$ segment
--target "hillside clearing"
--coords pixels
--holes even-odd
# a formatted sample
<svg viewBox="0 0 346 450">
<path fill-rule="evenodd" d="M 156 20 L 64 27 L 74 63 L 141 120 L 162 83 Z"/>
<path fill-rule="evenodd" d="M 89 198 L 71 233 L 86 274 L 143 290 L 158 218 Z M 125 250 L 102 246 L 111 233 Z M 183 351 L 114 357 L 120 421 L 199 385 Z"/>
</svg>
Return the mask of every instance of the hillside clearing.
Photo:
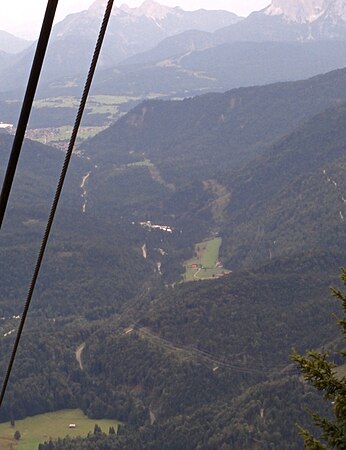
<svg viewBox="0 0 346 450">
<path fill-rule="evenodd" d="M 16 450 L 37 450 L 39 444 L 50 439 L 64 438 L 68 435 L 71 437 L 83 436 L 87 436 L 89 432 L 92 432 L 96 423 L 101 427 L 102 431 L 108 433 L 110 427 L 118 428 L 118 422 L 114 420 L 99 420 L 87 418 L 81 410 L 63 410 L 56 412 L 39 415 L 16 421 L 13 428 L 9 422 L 0 424 L 0 450 L 7 450 L 12 447 Z M 15 441 L 14 434 L 18 430 L 22 436 L 19 441 Z M 75 424 L 77 428 L 69 428 L 69 424 Z"/>
<path fill-rule="evenodd" d="M 219 260 L 219 252 L 223 238 L 217 237 L 215 238 L 209 239 L 196 244 L 195 249 L 194 257 L 186 262 L 185 265 L 186 271 L 184 281 L 194 281 L 218 278 L 225 275 L 229 275 L 230 271 L 224 268 L 222 264 Z"/>
</svg>

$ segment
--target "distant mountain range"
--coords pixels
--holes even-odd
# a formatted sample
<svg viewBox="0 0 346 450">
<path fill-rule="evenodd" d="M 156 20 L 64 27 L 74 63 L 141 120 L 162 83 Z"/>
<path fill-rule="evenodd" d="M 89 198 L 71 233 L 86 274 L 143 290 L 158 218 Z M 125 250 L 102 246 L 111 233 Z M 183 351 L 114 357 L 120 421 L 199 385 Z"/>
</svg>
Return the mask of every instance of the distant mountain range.
<svg viewBox="0 0 346 450">
<path fill-rule="evenodd" d="M 294 42 L 232 42 L 214 46 L 208 46 L 208 36 L 200 35 L 199 42 L 201 48 L 195 51 L 188 51 L 187 46 L 197 46 L 192 42 L 197 32 L 187 32 L 181 35 L 167 39 L 154 49 L 131 59 L 128 64 L 122 64 L 113 69 L 101 70 L 95 79 L 94 92 L 112 94 L 149 95 L 154 92 L 169 96 L 189 96 L 211 91 L 224 91 L 232 88 L 266 84 L 281 81 L 299 80 L 346 66 L 346 42 L 315 41 L 306 43 Z M 52 83 L 41 90 L 41 96 L 63 95 L 73 92 L 73 88 L 65 89 L 62 83 L 58 86 Z M 82 78 L 75 77 L 75 90 L 80 89 Z"/>
<path fill-rule="evenodd" d="M 343 2 L 335 0 L 321 0 L 314 2 L 299 0 L 288 2 L 274 0 L 270 6 L 243 19 L 224 11 L 201 11 L 188 12 L 178 8 L 169 8 L 153 1 L 147 0 L 139 8 L 131 8 L 125 5 L 115 8 L 93 87 L 97 94 L 120 94 L 146 96 L 154 92 L 164 96 L 188 96 L 210 91 L 223 91 L 236 87 L 302 79 L 346 66 L 346 26 Z M 55 26 L 38 93 L 42 97 L 78 94 L 84 81 L 84 74 L 88 65 L 105 1 L 98 0 L 88 10 L 69 16 Z M 0 90 L 5 91 L 23 89 L 32 57 L 33 48 L 24 52 L 0 71 Z"/>
<path fill-rule="evenodd" d="M 115 7 L 112 15 L 99 65 L 99 69 L 114 66 L 122 60 L 153 47 L 166 37 L 192 29 L 207 31 L 212 31 L 237 22 L 241 19 L 233 13 L 226 11 L 209 11 L 205 10 L 191 11 L 185 11 L 180 8 L 170 8 L 159 4 L 151 0 L 147 0 L 138 8 L 130 8 L 124 5 L 119 8 Z M 42 80 L 47 82 L 65 76 L 75 75 L 86 71 L 93 51 L 105 6 L 104 0 L 96 0 L 88 10 L 68 16 L 54 27 L 45 65 L 42 75 Z M 6 89 L 16 88 L 18 84 L 23 82 L 28 72 L 35 46 L 24 53 L 21 59 L 15 61 L 9 70 L 2 71 L 0 80 L 8 80 Z"/>
<path fill-rule="evenodd" d="M 102 66 L 111 66 L 129 56 L 151 48 L 167 37 L 192 29 L 212 32 L 225 26 L 238 22 L 241 18 L 230 12 L 224 11 L 209 11 L 205 10 L 185 11 L 178 7 L 172 8 L 161 5 L 152 0 L 146 0 L 139 8 L 131 8 L 126 5 L 114 8 L 106 39 L 104 54 L 101 62 Z M 106 3 L 104 0 L 96 0 L 87 11 L 67 16 L 62 22 L 58 23 L 54 29 L 52 41 L 56 45 L 55 52 L 60 48 L 64 50 L 64 43 L 68 45 L 71 40 L 77 40 L 80 47 L 90 48 L 90 41 L 95 40 Z"/>
<path fill-rule="evenodd" d="M 204 11 L 186 12 L 179 8 L 170 8 L 148 0 L 140 8 L 130 8 L 124 5 L 114 10 L 94 87 L 98 93 L 113 93 L 142 94 L 157 92 L 166 95 L 191 95 L 209 90 L 226 90 L 234 87 L 300 79 L 346 66 L 345 47 L 346 27 L 344 17 L 343 3 L 332 0 L 313 4 L 305 1 L 286 2 L 275 0 L 270 6 L 242 20 L 233 14 L 223 11 Z M 84 76 L 78 79 L 77 72 L 87 67 L 105 1 L 98 0 L 86 11 L 69 16 L 55 27 L 49 53 L 42 77 L 40 92 L 41 96 L 73 95 L 74 90 L 78 92 Z M 13 65 L 0 71 L 1 84 L 6 91 L 17 88 L 25 81 L 32 56 L 32 50 L 24 53 Z M 116 66 L 122 59 L 121 66 Z"/>
<path fill-rule="evenodd" d="M 31 41 L 28 41 L 24 39 L 19 38 L 5 31 L 0 31 L 0 51 L 5 52 L 9 54 L 13 54 L 18 53 L 22 51 L 31 45 Z"/>
<path fill-rule="evenodd" d="M 288 1 L 280 0 L 273 0 L 270 6 L 264 9 L 263 14 L 270 16 L 282 16 L 287 22 L 306 23 L 313 23 L 317 21 L 323 21 L 328 20 L 335 23 L 340 22 L 346 23 L 346 5 L 344 0 L 292 0 Z"/>
</svg>

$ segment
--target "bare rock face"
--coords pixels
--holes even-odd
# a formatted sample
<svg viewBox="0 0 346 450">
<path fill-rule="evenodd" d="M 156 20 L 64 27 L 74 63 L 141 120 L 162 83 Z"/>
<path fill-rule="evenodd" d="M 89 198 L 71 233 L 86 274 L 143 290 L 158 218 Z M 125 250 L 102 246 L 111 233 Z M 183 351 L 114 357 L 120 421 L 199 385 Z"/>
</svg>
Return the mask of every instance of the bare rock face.
<svg viewBox="0 0 346 450">
<path fill-rule="evenodd" d="M 120 9 L 130 14 L 138 17 L 143 16 L 150 18 L 156 19 L 157 20 L 161 20 L 165 18 L 168 14 L 173 12 L 175 8 L 174 9 L 160 4 L 152 0 L 147 0 L 139 7 L 135 8 L 131 8 L 125 4 L 120 6 Z"/>
<path fill-rule="evenodd" d="M 290 21 L 299 23 L 312 22 L 318 18 L 324 13 L 327 2 L 326 0 L 292 0 L 288 1 L 280 0 L 273 0 L 271 5 L 264 11 L 265 14 L 271 16 L 283 16 Z"/>
<path fill-rule="evenodd" d="M 331 40 L 340 41 L 346 41 L 346 0 L 272 0 L 271 4 L 262 10 L 257 12 L 253 12 L 248 18 L 238 24 L 226 28 L 218 33 L 219 40 L 235 41 L 291 41 L 305 42 L 316 41 L 327 41 Z"/>
<path fill-rule="evenodd" d="M 321 19 L 326 19 L 333 20 L 333 22 L 346 21 L 346 1 L 344 0 L 273 0 L 270 6 L 269 6 L 264 10 L 264 14 L 271 16 L 283 16 L 287 21 L 298 23 L 312 23 Z"/>
</svg>

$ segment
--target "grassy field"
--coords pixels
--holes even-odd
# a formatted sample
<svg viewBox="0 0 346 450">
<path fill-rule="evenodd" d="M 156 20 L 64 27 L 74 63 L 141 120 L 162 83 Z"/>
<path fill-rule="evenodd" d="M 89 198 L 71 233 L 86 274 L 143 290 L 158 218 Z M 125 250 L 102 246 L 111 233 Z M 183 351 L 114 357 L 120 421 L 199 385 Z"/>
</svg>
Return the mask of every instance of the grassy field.
<svg viewBox="0 0 346 450">
<path fill-rule="evenodd" d="M 141 99 L 139 97 L 117 96 L 95 95 L 89 97 L 86 108 L 86 115 L 90 114 L 95 115 L 103 115 L 101 123 L 96 126 L 81 126 L 78 136 L 78 140 L 83 140 L 94 136 L 103 130 L 123 114 L 120 110 L 121 105 L 131 102 L 137 102 Z M 50 128 L 45 128 L 41 127 L 36 129 L 29 129 L 27 135 L 30 139 L 38 141 L 42 143 L 53 144 L 69 140 L 73 124 L 62 126 L 53 126 Z M 73 96 L 63 96 L 35 100 L 34 104 L 34 108 L 38 109 L 43 108 L 48 108 L 52 110 L 57 110 L 60 108 L 72 108 L 77 111 L 79 105 L 80 99 Z"/>
<path fill-rule="evenodd" d="M 83 140 L 94 136 L 103 130 L 122 116 L 126 110 L 125 105 L 128 104 L 128 109 L 141 101 L 141 97 L 135 96 L 97 95 L 91 95 L 88 99 L 85 116 L 92 115 L 97 117 L 97 125 L 87 126 L 83 125 L 83 121 L 78 136 L 78 140 Z M 27 130 L 27 137 L 42 143 L 51 144 L 61 148 L 69 139 L 73 123 L 70 125 L 62 126 L 40 127 Z M 54 113 L 59 120 L 58 123 L 62 125 L 59 108 L 70 108 L 77 112 L 79 106 L 80 98 L 73 96 L 60 96 L 34 100 L 34 109 L 48 108 L 52 117 L 52 125 L 54 122 Z M 145 98 L 156 98 L 160 95 L 153 93 Z"/>
<path fill-rule="evenodd" d="M 68 434 L 70 437 L 85 436 L 94 429 L 95 423 L 99 425 L 104 432 L 108 433 L 110 427 L 113 426 L 117 430 L 118 423 L 114 420 L 99 420 L 89 419 L 79 410 L 65 410 L 27 418 L 16 422 L 15 427 L 11 427 L 10 423 L 6 423 L 0 424 L 0 450 L 9 450 L 13 447 L 13 450 L 37 450 L 39 444 L 51 438 L 66 437 Z M 21 433 L 21 438 L 18 442 L 14 440 L 14 434 L 17 429 Z M 70 429 L 69 427 L 70 422 L 76 424 L 76 429 Z"/>
<path fill-rule="evenodd" d="M 101 95 L 93 95 L 88 97 L 86 108 L 89 114 L 108 114 L 110 118 L 117 118 L 119 115 L 119 107 L 130 102 L 135 102 L 137 103 L 145 99 L 137 96 L 123 96 Z M 79 106 L 80 98 L 73 96 L 61 96 L 35 100 L 34 104 L 34 108 L 40 109 L 41 108 L 73 108 L 77 109 Z M 158 94 L 153 93 L 145 97 L 148 99 L 154 99 L 161 96 Z"/>
<path fill-rule="evenodd" d="M 124 103 L 128 103 L 130 101 L 135 101 L 140 99 L 137 97 L 115 96 L 98 95 L 94 95 L 89 97 L 86 108 L 91 110 L 90 113 L 109 113 L 115 115 L 118 110 L 118 106 Z M 34 108 L 57 108 L 61 107 L 74 108 L 78 108 L 80 100 L 79 98 L 70 96 L 71 97 L 55 97 L 35 100 L 34 104 Z"/>
<path fill-rule="evenodd" d="M 195 253 L 194 257 L 185 263 L 186 272 L 185 273 L 185 281 L 193 281 L 217 278 L 226 274 L 230 273 L 230 271 L 225 269 L 219 261 L 219 252 L 221 245 L 222 239 L 218 237 L 195 244 Z"/>
</svg>

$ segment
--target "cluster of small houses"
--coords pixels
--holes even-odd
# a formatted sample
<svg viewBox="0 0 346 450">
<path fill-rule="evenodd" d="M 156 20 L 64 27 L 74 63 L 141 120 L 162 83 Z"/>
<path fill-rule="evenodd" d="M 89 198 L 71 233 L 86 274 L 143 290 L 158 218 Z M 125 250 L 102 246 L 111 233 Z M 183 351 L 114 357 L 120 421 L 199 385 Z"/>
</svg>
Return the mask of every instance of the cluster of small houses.
<svg viewBox="0 0 346 450">
<path fill-rule="evenodd" d="M 197 263 L 190 264 L 192 265 L 186 266 L 190 269 L 199 270 L 203 270 L 212 269 L 209 267 L 210 268 L 205 267 L 201 264 Z M 223 271 L 215 275 L 216 278 L 220 278 L 230 274 L 231 272 L 232 271 L 224 270 Z M 223 268 L 223 264 L 221 262 L 217 262 L 215 266 L 215 268 Z"/>
<path fill-rule="evenodd" d="M 147 222 L 140 222 L 140 225 L 144 228 L 146 228 L 150 230 L 159 230 L 170 233 L 173 233 L 174 229 L 171 227 L 167 225 L 162 225 L 154 224 L 150 221 L 145 221 Z M 134 221 L 133 224 L 135 224 Z"/>
<path fill-rule="evenodd" d="M 13 128 L 13 124 L 11 124 L 0 122 L 0 129 L 7 130 L 7 131 L 11 131 Z"/>
</svg>

